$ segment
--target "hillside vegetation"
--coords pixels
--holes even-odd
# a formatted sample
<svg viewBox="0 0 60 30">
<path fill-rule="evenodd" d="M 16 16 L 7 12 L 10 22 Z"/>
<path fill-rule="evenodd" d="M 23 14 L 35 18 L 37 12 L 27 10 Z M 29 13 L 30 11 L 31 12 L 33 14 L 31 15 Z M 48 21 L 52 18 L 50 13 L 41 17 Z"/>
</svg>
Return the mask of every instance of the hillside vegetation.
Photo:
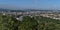
<svg viewBox="0 0 60 30">
<path fill-rule="evenodd" d="M 22 21 L 18 21 L 16 18 L 6 15 L 0 15 L 0 30 L 60 30 L 60 20 L 57 20 L 53 19 L 40 16 L 33 16 L 35 17 L 25 16 L 23 17 Z"/>
</svg>

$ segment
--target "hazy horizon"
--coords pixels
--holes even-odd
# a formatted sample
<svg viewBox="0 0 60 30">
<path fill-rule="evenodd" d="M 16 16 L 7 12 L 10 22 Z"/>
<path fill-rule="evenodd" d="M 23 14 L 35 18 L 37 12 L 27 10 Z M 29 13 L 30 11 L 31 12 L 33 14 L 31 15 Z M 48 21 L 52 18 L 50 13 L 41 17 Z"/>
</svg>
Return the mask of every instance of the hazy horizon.
<svg viewBox="0 0 60 30">
<path fill-rule="evenodd" d="M 4 8 L 11 9 L 30 9 L 28 8 L 35 9 L 60 9 L 60 0 L 0 0 L 0 8 Z"/>
</svg>

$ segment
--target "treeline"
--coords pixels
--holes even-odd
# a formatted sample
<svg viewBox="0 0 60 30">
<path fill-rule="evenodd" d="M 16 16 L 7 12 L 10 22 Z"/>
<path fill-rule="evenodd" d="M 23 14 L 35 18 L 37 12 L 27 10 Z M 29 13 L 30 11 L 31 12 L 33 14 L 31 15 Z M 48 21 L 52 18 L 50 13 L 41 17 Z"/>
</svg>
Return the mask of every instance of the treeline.
<svg viewBox="0 0 60 30">
<path fill-rule="evenodd" d="M 7 15 L 0 15 L 0 30 L 60 30 L 60 20 L 57 20 L 53 19 L 40 16 L 31 17 L 29 16 L 24 16 L 22 20 L 23 21 L 19 21 L 15 18 Z"/>
</svg>

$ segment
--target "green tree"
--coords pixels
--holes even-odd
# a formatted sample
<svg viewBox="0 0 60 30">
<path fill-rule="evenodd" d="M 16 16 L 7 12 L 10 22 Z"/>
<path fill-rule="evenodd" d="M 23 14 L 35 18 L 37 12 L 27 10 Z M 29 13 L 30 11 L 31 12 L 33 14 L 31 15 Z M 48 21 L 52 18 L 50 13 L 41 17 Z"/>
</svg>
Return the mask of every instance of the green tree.
<svg viewBox="0 0 60 30">
<path fill-rule="evenodd" d="M 24 16 L 20 26 L 19 25 L 19 30 L 37 30 L 37 26 L 38 24 L 36 20 L 35 19 L 28 16 Z"/>
<path fill-rule="evenodd" d="M 18 29 L 18 25 L 20 22 L 21 21 L 17 21 L 16 18 L 10 17 L 12 16 L 4 15 L 0 15 L 0 30 L 14 30 Z"/>
<path fill-rule="evenodd" d="M 42 16 L 38 19 L 39 23 L 38 21 L 38 27 L 37 25 L 38 28 L 36 29 L 41 30 L 60 30 L 60 20 L 57 20 L 49 18 L 43 17 Z"/>
</svg>

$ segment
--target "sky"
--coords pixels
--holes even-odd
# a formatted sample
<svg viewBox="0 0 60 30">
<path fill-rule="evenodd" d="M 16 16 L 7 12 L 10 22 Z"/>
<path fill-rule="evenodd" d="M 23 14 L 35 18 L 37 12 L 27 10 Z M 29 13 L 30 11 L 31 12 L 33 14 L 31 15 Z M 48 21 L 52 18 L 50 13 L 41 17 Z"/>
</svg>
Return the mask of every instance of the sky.
<svg viewBox="0 0 60 30">
<path fill-rule="evenodd" d="M 0 8 L 4 8 L 13 9 L 30 9 L 28 8 L 35 9 L 60 9 L 60 0 L 0 0 Z"/>
</svg>

